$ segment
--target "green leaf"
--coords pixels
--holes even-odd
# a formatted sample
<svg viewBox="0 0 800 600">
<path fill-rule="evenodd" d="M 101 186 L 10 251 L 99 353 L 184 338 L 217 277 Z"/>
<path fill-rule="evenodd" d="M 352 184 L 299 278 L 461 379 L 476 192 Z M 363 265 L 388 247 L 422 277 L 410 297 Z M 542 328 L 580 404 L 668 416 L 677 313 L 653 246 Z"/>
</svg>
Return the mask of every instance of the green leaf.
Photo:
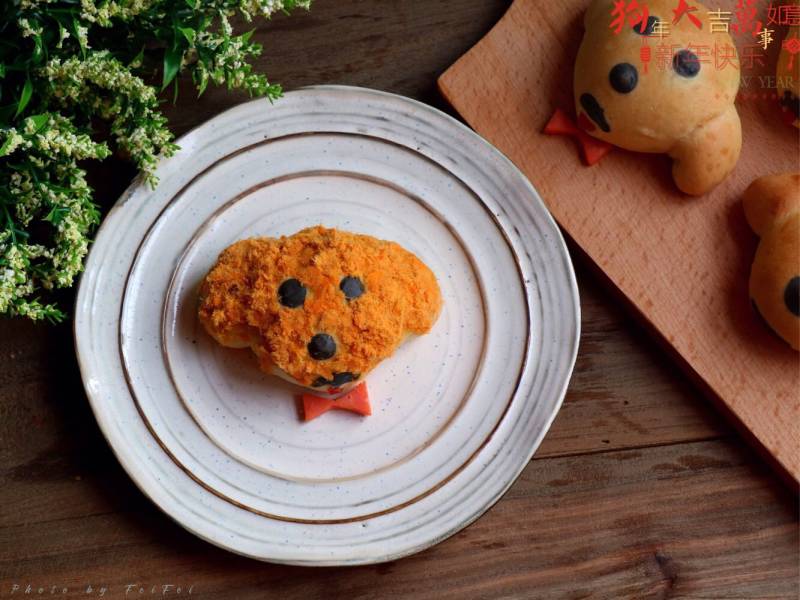
<svg viewBox="0 0 800 600">
<path fill-rule="evenodd" d="M 163 70 L 162 91 L 169 85 L 179 72 L 183 55 L 183 49 L 174 46 L 165 50 Z"/>
<path fill-rule="evenodd" d="M 198 0 L 185 0 L 186 3 L 190 8 L 195 9 L 196 9 L 196 1 Z"/>
<path fill-rule="evenodd" d="M 35 129 L 37 133 L 43 129 L 47 124 L 51 115 L 44 113 L 42 114 L 34 115 L 28 118 L 34 123 Z"/>
<path fill-rule="evenodd" d="M 34 49 L 32 57 L 34 63 L 39 63 L 44 56 L 44 53 L 42 37 L 41 35 L 33 36 L 34 42 Z"/>
<path fill-rule="evenodd" d="M 129 66 L 137 64 L 141 65 L 143 61 L 144 55 L 144 46 L 142 46 L 142 47 L 135 57 L 134 56 L 128 64 Z"/>
<path fill-rule="evenodd" d="M 20 98 L 17 104 L 17 108 L 13 118 L 15 118 L 20 115 L 25 108 L 28 104 L 31 98 L 33 91 L 33 86 L 30 78 L 27 78 L 23 87 L 22 93 Z"/>
<path fill-rule="evenodd" d="M 72 32 L 75 36 L 76 40 L 78 40 L 81 50 L 82 56 L 85 57 L 86 55 L 86 47 L 81 38 L 79 34 L 79 30 L 80 24 L 77 18 L 74 15 L 72 21 L 72 26 L 73 30 Z"/>
<path fill-rule="evenodd" d="M 255 31 L 255 29 L 253 29 L 245 33 L 240 36 L 241 40 L 245 43 L 249 42 L 249 41 L 251 37 Z"/>
<path fill-rule="evenodd" d="M 42 312 L 43 316 L 49 323 L 54 325 L 60 323 L 64 321 L 66 317 L 66 313 L 62 311 L 53 304 L 49 304 L 42 307 Z"/>
<path fill-rule="evenodd" d="M 196 35 L 196 31 L 190 28 L 181 27 L 176 28 L 181 32 L 191 46 L 194 46 L 195 42 Z"/>
<path fill-rule="evenodd" d="M 5 75 L 6 70 L 4 64 L 0 63 L 0 78 L 3 78 Z"/>
<path fill-rule="evenodd" d="M 8 152 L 8 148 L 10 147 L 12 139 L 10 135 L 0 148 L 0 157 L 1 157 L 5 156 Z"/>
<path fill-rule="evenodd" d="M 52 208 L 50 212 L 43 219 L 50 222 L 54 225 L 57 225 L 66 217 L 69 212 L 69 208 L 58 206 Z"/>
<path fill-rule="evenodd" d="M 199 86 L 198 87 L 198 98 L 203 94 L 207 87 L 209 80 L 210 79 L 206 76 L 201 78 L 201 81 Z"/>
</svg>

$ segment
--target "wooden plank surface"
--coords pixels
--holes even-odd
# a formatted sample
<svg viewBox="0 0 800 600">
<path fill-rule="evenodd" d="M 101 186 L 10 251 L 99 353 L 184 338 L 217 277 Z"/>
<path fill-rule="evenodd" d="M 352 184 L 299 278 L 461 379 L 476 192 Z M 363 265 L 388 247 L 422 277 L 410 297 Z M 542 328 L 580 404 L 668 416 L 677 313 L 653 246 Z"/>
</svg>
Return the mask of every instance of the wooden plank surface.
<svg viewBox="0 0 800 600">
<path fill-rule="evenodd" d="M 483 518 L 448 541 L 417 556 L 384 565 L 346 569 L 307 569 L 259 564 L 201 543 L 155 510 L 141 510 L 147 503 L 114 463 L 104 477 L 86 476 L 96 488 L 93 511 L 55 518 L 43 512 L 38 520 L 4 526 L 0 531 L 5 574 L 0 583 L 5 593 L 16 582 L 29 580 L 37 586 L 55 582 L 77 592 L 88 584 L 105 586 L 118 598 L 128 583 L 194 585 L 194 595 L 217 598 L 557 598 L 670 598 L 792 598 L 797 588 L 797 556 L 789 550 L 798 544 L 793 497 L 774 480 L 768 469 L 733 442 L 717 441 L 665 445 L 643 450 L 622 450 L 585 455 L 579 462 L 573 457 L 535 459 L 505 498 Z M 45 509 L 59 507 L 76 492 L 61 495 L 52 487 L 37 490 Z M 79 488 L 84 483 L 72 481 L 63 485 Z"/>
<path fill-rule="evenodd" d="M 99 431 L 84 396 L 74 356 L 70 326 L 38 327 L 24 321 L 0 321 L 0 598 L 11 597 L 12 585 L 68 588 L 67 598 L 88 597 L 85 586 L 92 585 L 94 598 L 105 585 L 105 598 L 153 597 L 152 585 L 192 586 L 192 597 L 231 599 L 504 598 L 795 598 L 800 577 L 796 499 L 746 446 L 630 316 L 582 260 L 576 264 L 583 315 L 583 336 L 575 374 L 562 410 L 537 455 L 511 490 L 488 514 L 460 534 L 420 555 L 385 565 L 350 569 L 306 569 L 268 565 L 229 554 L 193 537 L 156 509 L 125 475 Z M 507 7 L 506 1 L 450 0 L 446 3 L 318 0 L 313 13 L 260 26 L 255 35 L 267 52 L 258 64 L 289 88 L 312 83 L 347 83 L 388 89 L 443 106 L 435 91 L 435 77 L 486 33 Z M 169 111 L 179 131 L 193 126 L 242 99 L 215 90 L 197 102 L 187 91 Z M 109 203 L 126 183 L 131 169 L 115 164 L 92 178 Z M 124 594 L 127 584 L 140 585 L 145 593 Z"/>
<path fill-rule="evenodd" d="M 469 124 L 511 158 L 531 179 L 560 224 L 699 377 L 799 484 L 800 480 L 800 376 L 798 355 L 763 326 L 751 307 L 746 285 L 757 239 L 746 224 L 740 201 L 742 192 L 756 176 L 799 169 L 797 132 L 780 121 L 773 90 L 763 89 L 765 97 L 736 103 L 743 123 L 743 153 L 735 170 L 715 191 L 695 200 L 681 194 L 671 180 L 669 159 L 662 155 L 645 155 L 616 150 L 594 168 L 582 167 L 572 140 L 546 136 L 540 132 L 557 106 L 572 111 L 572 68 L 583 31 L 581 19 L 589 0 L 555 3 L 545 11 L 537 0 L 517 0 L 498 25 L 439 79 L 445 97 Z M 774 43 L 763 68 L 742 69 L 743 76 L 773 75 L 779 43 Z M 722 9 L 734 10 L 735 0 L 717 2 Z M 758 7 L 764 20 L 767 2 Z M 740 48 L 746 41 L 735 38 Z"/>
</svg>

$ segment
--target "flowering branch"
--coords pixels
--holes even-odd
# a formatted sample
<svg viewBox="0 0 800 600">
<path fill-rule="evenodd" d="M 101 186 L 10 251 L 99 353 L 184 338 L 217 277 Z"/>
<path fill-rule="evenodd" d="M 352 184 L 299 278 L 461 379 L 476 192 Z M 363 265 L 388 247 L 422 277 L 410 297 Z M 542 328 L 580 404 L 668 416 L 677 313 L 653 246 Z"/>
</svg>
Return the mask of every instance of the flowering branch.
<svg viewBox="0 0 800 600">
<path fill-rule="evenodd" d="M 201 95 L 210 83 L 240 89 L 254 96 L 279 97 L 282 89 L 254 71 L 248 61 L 261 54 L 261 46 L 250 39 L 252 32 L 235 35 L 230 20 L 237 15 L 249 22 L 255 17 L 268 18 L 279 11 L 309 8 L 310 0 L 22 0 L 0 4 L 0 314 L 58 321 L 66 316 L 56 305 L 40 300 L 39 292 L 71 286 L 82 268 L 92 232 L 100 217 L 79 161 L 104 159 L 115 149 L 132 160 L 154 187 L 158 156 L 170 156 L 177 148 L 159 107 L 158 93 L 174 83 L 181 72 L 189 74 Z M 102 141 L 92 127 L 98 119 L 108 123 L 110 137 Z M 153 74 L 160 72 L 159 86 L 153 84 Z"/>
</svg>

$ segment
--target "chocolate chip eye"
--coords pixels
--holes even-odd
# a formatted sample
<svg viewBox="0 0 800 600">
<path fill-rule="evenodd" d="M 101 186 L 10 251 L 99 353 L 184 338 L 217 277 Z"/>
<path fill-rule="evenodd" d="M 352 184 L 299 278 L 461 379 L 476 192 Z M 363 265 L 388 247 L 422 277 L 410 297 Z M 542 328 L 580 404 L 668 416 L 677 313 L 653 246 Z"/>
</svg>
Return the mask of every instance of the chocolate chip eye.
<svg viewBox="0 0 800 600">
<path fill-rule="evenodd" d="M 800 276 L 795 276 L 788 283 L 784 291 L 784 302 L 788 310 L 797 317 L 800 317 Z"/>
<path fill-rule="evenodd" d="M 689 50 L 684 49 L 676 53 L 673 58 L 673 68 L 677 74 L 683 77 L 690 78 L 694 77 L 700 72 L 701 66 L 696 54 Z"/>
<path fill-rule="evenodd" d="M 281 305 L 290 308 L 296 308 L 303 305 L 308 290 L 296 279 L 292 278 L 284 281 L 278 288 L 278 298 Z"/>
<path fill-rule="evenodd" d="M 652 35 L 656 25 L 660 20 L 658 17 L 650 15 L 647 20 L 644 31 L 641 30 L 642 24 L 638 23 L 632 26 L 633 31 L 639 35 L 648 36 Z"/>
<path fill-rule="evenodd" d="M 610 83 L 613 89 L 622 94 L 627 94 L 634 90 L 638 83 L 638 71 L 634 66 L 628 63 L 621 63 L 614 66 L 609 73 L 609 77 Z"/>
<path fill-rule="evenodd" d="M 313 336 L 307 347 L 309 353 L 312 358 L 316 360 L 325 360 L 333 357 L 337 349 L 335 340 L 328 334 L 324 333 L 320 333 Z"/>
<path fill-rule="evenodd" d="M 352 276 L 345 276 L 341 281 L 339 286 L 348 301 L 358 298 L 364 293 L 365 288 L 362 282 L 358 277 Z"/>
</svg>

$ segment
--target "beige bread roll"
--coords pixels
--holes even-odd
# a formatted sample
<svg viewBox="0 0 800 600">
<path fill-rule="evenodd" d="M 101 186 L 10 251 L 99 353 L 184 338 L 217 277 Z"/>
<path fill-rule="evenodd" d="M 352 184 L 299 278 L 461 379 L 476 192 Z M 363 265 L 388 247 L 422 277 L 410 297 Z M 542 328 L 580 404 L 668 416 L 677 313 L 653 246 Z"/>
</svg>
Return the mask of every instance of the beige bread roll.
<svg viewBox="0 0 800 600">
<path fill-rule="evenodd" d="M 762 177 L 753 182 L 744 193 L 743 206 L 748 223 L 761 238 L 751 270 L 749 289 L 753 305 L 770 327 L 796 350 L 800 349 L 800 173 L 787 173 Z"/>
<path fill-rule="evenodd" d="M 691 14 L 702 23 L 699 30 L 685 14 L 676 25 L 672 23 L 677 0 L 648 0 L 649 20 L 643 35 L 638 24 L 633 28 L 627 20 L 618 34 L 611 28 L 614 0 L 594 0 L 584 17 L 585 34 L 577 56 L 574 74 L 574 95 L 579 122 L 595 137 L 631 151 L 668 154 L 673 160 L 673 179 L 683 192 L 694 195 L 704 194 L 721 182 L 735 167 L 741 150 L 741 125 L 734 103 L 739 88 L 740 72 L 734 44 L 728 33 L 711 33 L 707 9 L 697 1 L 689 3 L 699 9 Z M 732 54 L 734 63 L 718 68 L 713 55 L 704 51 L 726 46 Z M 669 23 L 669 34 L 661 39 L 652 33 L 658 20 Z M 642 61 L 642 47 L 648 45 L 651 61 Z"/>
</svg>

